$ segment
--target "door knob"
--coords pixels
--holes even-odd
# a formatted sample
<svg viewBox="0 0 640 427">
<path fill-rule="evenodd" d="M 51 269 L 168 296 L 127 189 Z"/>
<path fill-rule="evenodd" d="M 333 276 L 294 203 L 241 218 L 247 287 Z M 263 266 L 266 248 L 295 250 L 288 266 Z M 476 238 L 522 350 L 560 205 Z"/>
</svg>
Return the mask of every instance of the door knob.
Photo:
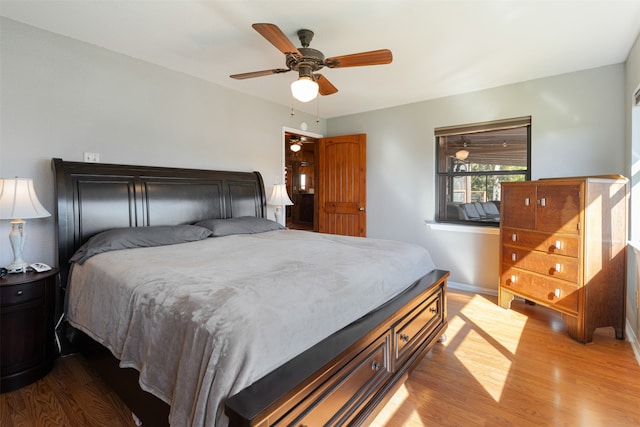
<svg viewBox="0 0 640 427">
<path fill-rule="evenodd" d="M 363 207 L 359 207 L 359 211 L 365 211 L 365 208 Z"/>
</svg>

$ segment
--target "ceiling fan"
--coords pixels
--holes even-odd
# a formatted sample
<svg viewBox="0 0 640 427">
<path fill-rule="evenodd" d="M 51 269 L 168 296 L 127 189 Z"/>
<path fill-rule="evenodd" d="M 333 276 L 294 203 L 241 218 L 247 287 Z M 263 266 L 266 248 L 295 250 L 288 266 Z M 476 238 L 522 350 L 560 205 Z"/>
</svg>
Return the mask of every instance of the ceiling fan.
<svg viewBox="0 0 640 427">
<path fill-rule="evenodd" d="M 302 144 L 309 143 L 315 143 L 316 141 L 312 139 L 310 139 L 304 136 L 293 135 L 289 135 L 289 142 L 291 151 L 296 152 L 300 151 L 302 148 Z"/>
<path fill-rule="evenodd" d="M 318 50 L 308 47 L 314 35 L 313 31 L 306 29 L 302 29 L 297 32 L 302 47 L 297 49 L 277 25 L 268 23 L 256 23 L 251 26 L 285 55 L 287 68 L 279 68 L 231 75 L 230 77 L 236 79 L 245 79 L 288 72 L 292 70 L 299 72 L 299 78 L 291 84 L 293 96 L 301 102 L 307 102 L 315 98 L 319 92 L 323 96 L 335 94 L 338 90 L 324 75 L 315 73 L 324 67 L 333 68 L 340 68 L 387 64 L 392 62 L 392 54 L 390 50 L 384 49 L 327 58 Z"/>
</svg>

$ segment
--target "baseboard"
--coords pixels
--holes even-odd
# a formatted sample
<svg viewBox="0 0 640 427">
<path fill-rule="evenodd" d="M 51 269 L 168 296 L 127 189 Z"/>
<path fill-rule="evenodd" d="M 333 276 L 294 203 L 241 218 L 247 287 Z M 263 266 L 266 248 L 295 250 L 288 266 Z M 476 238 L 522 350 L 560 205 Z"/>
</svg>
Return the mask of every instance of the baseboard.
<svg viewBox="0 0 640 427">
<path fill-rule="evenodd" d="M 447 283 L 447 288 L 457 289 L 468 292 L 484 294 L 491 295 L 497 295 L 498 293 L 496 288 L 495 290 L 477 286 L 452 281 L 448 280 Z"/>
<path fill-rule="evenodd" d="M 629 341 L 634 352 L 635 358 L 640 366 L 640 343 L 637 336 L 636 336 L 632 327 L 628 319 L 626 321 L 626 326 L 625 335 L 627 340 Z"/>
</svg>

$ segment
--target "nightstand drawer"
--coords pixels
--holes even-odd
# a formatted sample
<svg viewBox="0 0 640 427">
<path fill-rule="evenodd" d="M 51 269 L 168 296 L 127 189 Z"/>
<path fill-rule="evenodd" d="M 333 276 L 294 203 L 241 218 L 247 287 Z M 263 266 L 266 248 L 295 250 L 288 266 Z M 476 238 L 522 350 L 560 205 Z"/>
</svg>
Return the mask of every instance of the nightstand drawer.
<svg viewBox="0 0 640 427">
<path fill-rule="evenodd" d="M 9 286 L 2 286 L 0 293 L 0 302 L 3 307 L 11 305 L 21 304 L 26 302 L 44 297 L 45 290 L 42 281 Z"/>
</svg>

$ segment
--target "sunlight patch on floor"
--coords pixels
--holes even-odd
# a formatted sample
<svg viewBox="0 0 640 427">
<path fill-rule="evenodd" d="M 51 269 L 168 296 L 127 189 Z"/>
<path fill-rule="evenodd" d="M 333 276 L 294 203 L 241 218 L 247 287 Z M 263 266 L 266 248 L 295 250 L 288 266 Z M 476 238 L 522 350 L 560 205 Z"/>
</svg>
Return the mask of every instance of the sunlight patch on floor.
<svg viewBox="0 0 640 427">
<path fill-rule="evenodd" d="M 475 379 L 496 402 L 500 401 L 503 389 L 510 372 L 511 366 L 511 360 L 503 352 L 498 349 L 481 334 L 472 329 L 468 331 L 464 340 L 460 342 L 454 353 L 458 360 L 469 372 Z M 478 352 L 479 344 L 483 348 L 482 352 Z"/>
<path fill-rule="evenodd" d="M 485 334 L 489 335 L 510 353 L 515 354 L 518 348 L 522 334 L 528 319 L 526 315 L 517 312 L 513 310 L 506 310 L 483 297 L 479 295 L 475 295 L 469 303 L 461 310 L 461 314 L 469 315 L 476 327 L 483 331 Z M 505 319 L 510 325 L 508 333 L 501 327 L 501 323 L 495 320 L 499 317 Z M 478 307 L 481 307 L 486 316 L 478 316 Z"/>
<path fill-rule="evenodd" d="M 400 419 L 402 426 L 421 427 L 426 427 L 417 412 L 414 405 L 409 398 L 409 392 L 404 383 L 395 393 L 390 401 L 385 405 L 386 410 L 379 414 L 374 420 L 370 427 L 383 427 L 388 426 L 397 425 Z"/>
<path fill-rule="evenodd" d="M 526 316 L 511 310 L 505 310 L 483 297 L 477 295 L 459 312 L 461 314 L 449 319 L 449 326 L 447 331 L 448 339 L 444 345 L 455 346 L 453 353 L 459 361 L 494 400 L 499 403 L 505 384 L 509 376 L 511 367 L 511 361 L 516 352 L 527 321 Z M 507 334 L 500 327 L 501 322 L 495 322 L 497 317 L 503 317 L 511 325 Z"/>
</svg>

